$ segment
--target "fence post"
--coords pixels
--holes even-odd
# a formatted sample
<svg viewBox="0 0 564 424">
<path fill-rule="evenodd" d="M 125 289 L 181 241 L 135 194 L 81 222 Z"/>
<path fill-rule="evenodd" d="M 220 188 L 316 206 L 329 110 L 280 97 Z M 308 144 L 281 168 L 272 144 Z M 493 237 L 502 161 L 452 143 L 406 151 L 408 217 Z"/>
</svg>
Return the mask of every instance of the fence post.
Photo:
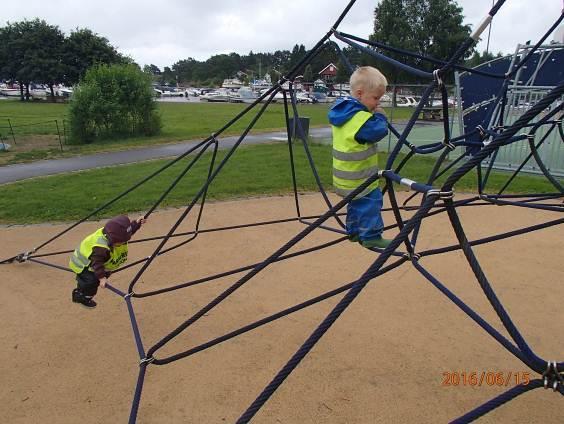
<svg viewBox="0 0 564 424">
<path fill-rule="evenodd" d="M 61 151 L 63 151 L 63 147 L 61 137 L 60 130 L 59 132 L 58 120 L 55 120 L 56 127 L 57 129 L 58 137 L 60 145 Z"/>
<path fill-rule="evenodd" d="M 64 143 L 67 144 L 68 144 L 67 142 L 66 127 L 65 123 L 65 119 L 62 119 L 63 131 L 63 135 Z"/>
<path fill-rule="evenodd" d="M 8 118 L 7 118 L 10 129 L 10 133 L 11 132 L 14 144 L 15 146 L 16 144 L 15 136 L 14 134 L 10 119 Z"/>
</svg>

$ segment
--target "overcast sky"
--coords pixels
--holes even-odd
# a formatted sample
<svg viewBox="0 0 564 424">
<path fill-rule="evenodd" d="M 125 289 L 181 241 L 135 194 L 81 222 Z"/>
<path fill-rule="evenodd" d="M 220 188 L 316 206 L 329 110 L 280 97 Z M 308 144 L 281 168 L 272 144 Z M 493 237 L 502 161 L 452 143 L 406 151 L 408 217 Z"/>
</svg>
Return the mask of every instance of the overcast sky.
<svg viewBox="0 0 564 424">
<path fill-rule="evenodd" d="M 107 39 L 120 52 L 133 58 L 139 65 L 154 64 L 162 69 L 188 57 L 203 61 L 215 54 L 235 52 L 243 55 L 252 52 L 272 52 L 285 49 L 290 50 L 296 44 L 303 44 L 309 49 L 328 31 L 347 4 L 349 0 L 326 0 L 322 1 L 300 0 L 115 0 L 27 0 L 21 5 L 1 8 L 0 25 L 37 17 L 52 25 L 57 25 L 67 35 L 75 28 L 88 28 Z M 512 53 L 517 43 L 529 40 L 536 41 L 553 23 L 561 13 L 563 0 L 508 0 L 494 18 L 490 41 L 490 51 Z M 340 27 L 342 31 L 366 38 L 373 31 L 374 9 L 380 0 L 357 0 Z M 465 21 L 475 28 L 490 9 L 493 0 L 457 0 L 463 9 Z M 485 51 L 487 35 L 485 30 L 478 48 Z"/>
</svg>

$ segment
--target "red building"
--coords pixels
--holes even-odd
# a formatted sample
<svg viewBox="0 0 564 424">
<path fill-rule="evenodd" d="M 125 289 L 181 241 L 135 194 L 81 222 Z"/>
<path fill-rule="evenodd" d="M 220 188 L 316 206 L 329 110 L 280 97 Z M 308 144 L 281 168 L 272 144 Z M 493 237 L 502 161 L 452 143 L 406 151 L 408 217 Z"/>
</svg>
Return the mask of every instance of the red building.
<svg viewBox="0 0 564 424">
<path fill-rule="evenodd" d="M 330 63 L 318 73 L 320 78 L 321 79 L 327 83 L 333 83 L 335 80 L 337 74 L 338 68 L 332 63 Z"/>
</svg>

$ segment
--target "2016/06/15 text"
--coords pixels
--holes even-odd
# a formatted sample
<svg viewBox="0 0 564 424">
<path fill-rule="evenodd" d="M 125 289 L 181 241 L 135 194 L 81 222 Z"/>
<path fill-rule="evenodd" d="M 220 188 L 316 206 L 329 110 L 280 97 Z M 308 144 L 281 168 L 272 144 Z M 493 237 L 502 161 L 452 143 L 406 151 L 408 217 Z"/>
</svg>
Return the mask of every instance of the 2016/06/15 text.
<svg viewBox="0 0 564 424">
<path fill-rule="evenodd" d="M 519 371 L 508 371 L 504 372 L 500 371 L 447 371 L 442 373 L 443 378 L 442 381 L 441 386 L 455 387 L 460 386 L 476 386 L 480 387 L 485 385 L 490 386 L 499 386 L 524 385 L 530 384 L 531 372 Z"/>
</svg>

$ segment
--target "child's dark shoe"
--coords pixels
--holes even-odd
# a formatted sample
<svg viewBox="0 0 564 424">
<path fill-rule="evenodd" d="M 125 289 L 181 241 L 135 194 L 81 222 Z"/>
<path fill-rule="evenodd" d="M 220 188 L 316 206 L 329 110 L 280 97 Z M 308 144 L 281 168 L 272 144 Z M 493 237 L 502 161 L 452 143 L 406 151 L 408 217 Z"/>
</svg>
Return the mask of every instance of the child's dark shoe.
<svg viewBox="0 0 564 424">
<path fill-rule="evenodd" d="M 81 303 L 80 301 L 80 305 L 90 309 L 96 308 L 97 304 L 93 299 L 85 298 L 84 299 Z"/>
<path fill-rule="evenodd" d="M 358 234 L 348 234 L 348 240 L 351 242 L 357 242 L 359 241 L 359 237 Z"/>
<path fill-rule="evenodd" d="M 360 242 L 362 246 L 369 249 L 372 248 L 376 248 L 385 249 L 391 242 L 391 240 L 380 237 L 374 239 L 368 240 L 364 240 Z"/>
<path fill-rule="evenodd" d="M 96 307 L 97 303 L 91 298 L 84 296 L 78 289 L 74 289 L 72 293 L 72 301 L 81 305 L 87 308 L 92 309 Z"/>
</svg>

